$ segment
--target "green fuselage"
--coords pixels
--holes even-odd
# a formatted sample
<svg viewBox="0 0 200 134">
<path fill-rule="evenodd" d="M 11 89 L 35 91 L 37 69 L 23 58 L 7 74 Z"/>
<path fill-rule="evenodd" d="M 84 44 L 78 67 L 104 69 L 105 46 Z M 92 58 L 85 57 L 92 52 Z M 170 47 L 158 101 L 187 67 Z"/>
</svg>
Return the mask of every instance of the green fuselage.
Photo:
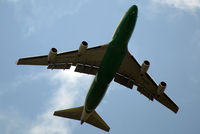
<svg viewBox="0 0 200 134">
<path fill-rule="evenodd" d="M 114 77 L 115 74 L 119 68 L 128 50 L 127 47 L 130 38 L 134 29 L 136 23 L 137 17 L 137 6 L 133 5 L 135 6 L 130 7 L 129 9 L 122 18 L 111 40 L 103 58 L 99 69 L 93 81 L 86 97 L 85 104 L 85 111 L 88 113 L 92 112 L 98 105 L 101 101 L 105 94 L 110 83 Z"/>
</svg>

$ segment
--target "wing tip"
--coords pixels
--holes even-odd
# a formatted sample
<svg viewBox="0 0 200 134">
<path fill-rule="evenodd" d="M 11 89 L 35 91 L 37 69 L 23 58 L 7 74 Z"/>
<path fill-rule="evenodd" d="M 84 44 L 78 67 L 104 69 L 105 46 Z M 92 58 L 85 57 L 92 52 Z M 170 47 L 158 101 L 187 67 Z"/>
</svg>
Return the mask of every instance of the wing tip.
<svg viewBox="0 0 200 134">
<path fill-rule="evenodd" d="M 176 115 L 178 113 L 179 109 L 178 107 L 174 112 Z"/>
<path fill-rule="evenodd" d="M 19 65 L 20 61 L 20 59 L 19 59 L 14 63 L 17 65 Z"/>
<path fill-rule="evenodd" d="M 55 116 L 56 116 L 56 111 L 52 114 Z"/>
<path fill-rule="evenodd" d="M 105 130 L 107 132 L 109 132 L 110 131 L 110 127 Z"/>
<path fill-rule="evenodd" d="M 63 117 L 63 111 L 65 110 L 58 110 L 60 111 L 56 111 L 52 114 L 55 116 L 58 116 Z"/>
</svg>

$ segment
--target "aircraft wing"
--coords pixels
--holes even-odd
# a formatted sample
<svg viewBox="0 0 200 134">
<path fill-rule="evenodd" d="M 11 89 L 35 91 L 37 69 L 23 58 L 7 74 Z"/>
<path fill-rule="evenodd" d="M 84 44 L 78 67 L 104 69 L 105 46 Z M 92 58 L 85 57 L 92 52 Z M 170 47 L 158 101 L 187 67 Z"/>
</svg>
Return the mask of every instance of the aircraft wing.
<svg viewBox="0 0 200 134">
<path fill-rule="evenodd" d="M 154 81 L 149 75 L 150 74 L 146 73 L 145 74 L 141 76 L 141 67 L 134 57 L 128 52 L 127 53 L 114 79 L 114 81 L 127 87 L 132 89 L 133 85 L 134 85 L 138 86 L 137 90 L 142 94 L 151 100 L 155 99 L 162 104 L 174 112 L 177 113 L 178 109 L 179 109 L 177 105 L 164 93 L 160 95 L 159 96 L 157 92 L 158 86 Z"/>
<path fill-rule="evenodd" d="M 95 75 L 97 72 L 105 52 L 108 46 L 108 44 L 104 44 L 106 45 L 102 45 L 95 47 L 87 48 L 84 54 L 82 55 L 79 54 L 78 50 L 71 51 L 67 52 L 59 53 L 56 55 L 55 60 L 53 63 L 49 63 L 48 59 L 48 55 L 37 56 L 33 57 L 21 58 L 18 60 L 16 64 L 19 65 L 40 65 L 49 66 L 46 68 L 51 69 L 68 69 L 72 66 L 76 66 L 76 67 L 75 71 L 78 72 L 82 73 L 91 74 Z"/>
<path fill-rule="evenodd" d="M 78 72 L 88 74 L 96 75 L 96 74 L 101 63 L 103 57 L 108 46 L 108 44 L 107 44 L 99 46 L 88 48 L 84 54 L 80 56 L 77 50 L 61 53 L 59 53 L 56 55 L 54 63 L 49 63 L 48 59 L 48 55 L 45 55 L 33 57 L 21 58 L 17 61 L 16 65 L 42 65 L 47 66 L 48 69 L 68 69 L 72 66 L 76 66 L 76 67 L 75 71 Z M 114 81 L 127 87 L 132 89 L 133 85 L 139 86 L 138 87 L 138 91 L 151 100 L 155 99 L 176 113 L 178 111 L 178 107 L 164 92 L 162 95 L 158 95 L 157 92 L 158 86 L 147 73 L 142 77 L 140 77 L 140 73 L 141 67 L 132 55 L 128 52 L 127 53 L 120 67 L 115 76 Z"/>
</svg>

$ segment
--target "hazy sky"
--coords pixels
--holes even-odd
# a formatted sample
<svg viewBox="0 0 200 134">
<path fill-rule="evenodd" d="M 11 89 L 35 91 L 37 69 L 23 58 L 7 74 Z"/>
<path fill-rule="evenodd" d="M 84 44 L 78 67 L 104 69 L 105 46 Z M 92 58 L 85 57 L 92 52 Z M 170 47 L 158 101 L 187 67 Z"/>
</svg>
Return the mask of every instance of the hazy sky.
<svg viewBox="0 0 200 134">
<path fill-rule="evenodd" d="M 107 133 L 101 130 L 87 124 L 80 125 L 80 122 L 63 118 L 53 116 L 54 111 L 83 105 L 86 94 L 91 83 L 93 76 L 74 73 L 72 69 L 63 71 L 47 70 L 46 67 L 30 66 L 16 66 L 15 61 L 21 57 L 33 56 L 47 54 L 52 47 L 56 47 L 60 52 L 78 49 L 80 42 L 85 40 L 89 43 L 89 47 L 105 44 L 109 42 L 116 27 L 120 19 L 129 7 L 134 4 L 138 5 L 139 10 L 137 23 L 133 34 L 129 43 L 129 50 L 134 56 L 140 64 L 145 60 L 149 60 L 151 63 L 149 73 L 158 84 L 161 81 L 167 81 L 166 93 L 179 107 L 179 112 L 175 114 L 157 102 L 155 101 L 151 102 L 137 91 L 135 86 L 132 91 L 114 82 L 111 83 L 107 93 L 99 106 L 96 110 L 99 114 L 111 128 L 109 133 L 112 134 L 174 134 L 200 134 L 200 129 L 199 125 L 200 119 L 200 70 L 200 0 L 125 0 L 103 0 L 99 1 L 95 0 L 51 0 L 47 1 L 35 0 L 0 0 L 0 55 L 1 59 L 0 80 L 0 134 L 85 134 L 89 133 L 98 134 Z"/>
</svg>

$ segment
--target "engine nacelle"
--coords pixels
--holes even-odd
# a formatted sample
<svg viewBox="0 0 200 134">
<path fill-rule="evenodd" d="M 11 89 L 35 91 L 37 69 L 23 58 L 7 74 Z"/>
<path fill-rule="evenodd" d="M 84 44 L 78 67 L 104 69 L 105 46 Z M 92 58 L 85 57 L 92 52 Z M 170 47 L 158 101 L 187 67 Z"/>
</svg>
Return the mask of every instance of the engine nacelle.
<svg viewBox="0 0 200 134">
<path fill-rule="evenodd" d="M 151 63 L 147 60 L 145 60 L 142 65 L 141 68 L 140 74 L 141 73 L 143 75 L 146 73 L 149 68 L 150 64 Z"/>
<path fill-rule="evenodd" d="M 165 82 L 160 82 L 160 84 L 158 86 L 157 93 L 158 95 L 162 95 L 163 94 L 165 90 L 167 85 L 166 84 Z"/>
<path fill-rule="evenodd" d="M 80 45 L 78 50 L 78 54 L 81 55 L 85 53 L 88 46 L 88 43 L 86 41 L 82 41 Z"/>
<path fill-rule="evenodd" d="M 55 48 L 51 48 L 51 49 L 48 55 L 48 62 L 50 63 L 54 63 L 56 59 L 57 53 L 57 49 Z"/>
</svg>

